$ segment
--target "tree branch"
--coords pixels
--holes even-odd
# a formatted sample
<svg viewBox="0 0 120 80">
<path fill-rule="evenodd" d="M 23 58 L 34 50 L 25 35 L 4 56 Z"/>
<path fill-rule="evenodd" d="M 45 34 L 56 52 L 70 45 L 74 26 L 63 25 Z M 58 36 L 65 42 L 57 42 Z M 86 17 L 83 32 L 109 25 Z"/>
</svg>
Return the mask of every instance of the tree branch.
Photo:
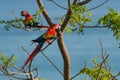
<svg viewBox="0 0 120 80">
<path fill-rule="evenodd" d="M 45 8 L 44 7 L 43 2 L 42 4 L 42 0 L 37 0 L 37 2 L 39 6 L 40 9 L 43 8 L 42 13 L 46 20 L 51 27 L 52 23 L 52 22 Z"/>
<path fill-rule="evenodd" d="M 96 80 L 99 80 L 99 76 L 103 65 L 107 59 L 108 59 L 109 55 L 107 55 L 102 62 L 99 67 L 99 68 Z"/>
<path fill-rule="evenodd" d="M 59 69 L 53 62 L 50 58 L 41 51 L 41 53 L 51 64 L 60 74 L 60 75 L 64 77 L 63 73 L 62 73 Z"/>
<path fill-rule="evenodd" d="M 34 77 L 32 73 L 32 64 L 33 58 L 30 62 L 29 66 L 29 70 L 30 78 L 32 80 L 34 80 Z M 31 54 L 22 46 L 22 49 L 29 55 Z"/>
<path fill-rule="evenodd" d="M 72 12 L 69 7 L 69 10 L 68 10 L 65 18 L 62 25 L 61 26 L 61 31 L 63 32 L 70 19 L 72 14 Z M 73 5 L 75 5 L 77 1 L 78 0 L 74 0 Z"/>
<path fill-rule="evenodd" d="M 71 4 L 70 0 L 68 0 L 68 8 L 70 9 Z"/>
<path fill-rule="evenodd" d="M 113 27 L 107 26 L 101 26 L 97 25 L 89 26 L 86 25 L 81 28 L 111 28 Z M 120 29 L 120 28 L 113 28 L 115 29 Z"/>
<path fill-rule="evenodd" d="M 57 6 L 65 10 L 69 10 L 68 9 L 62 6 L 58 3 L 53 0 L 48 0 L 50 1 L 56 5 Z"/>
<path fill-rule="evenodd" d="M 33 80 L 34 80 L 34 77 L 32 71 L 32 64 L 33 58 L 30 62 L 29 67 L 30 79 Z"/>
<path fill-rule="evenodd" d="M 57 38 L 57 37 L 53 39 L 50 43 L 51 44 L 46 45 L 45 47 L 40 50 L 41 51 L 43 51 L 53 43 Z"/>
<path fill-rule="evenodd" d="M 61 30 L 63 33 L 63 31 L 68 23 L 71 17 L 72 13 L 71 9 L 69 7 L 69 9 L 64 20 L 62 25 L 61 26 Z M 86 4 L 92 0 L 86 0 L 82 2 L 77 3 L 77 0 L 74 0 L 72 4 L 72 5 L 76 5 L 76 4 L 81 6 L 85 4 Z M 68 6 L 70 3 L 71 2 L 68 2 Z M 68 0 L 68 1 L 69 1 L 70 0 Z"/>
<path fill-rule="evenodd" d="M 58 40 L 57 40 L 60 51 L 63 59 L 64 65 L 64 80 L 70 80 L 70 58 L 66 47 L 64 41 L 63 37 L 63 33 L 59 30 L 57 32 Z"/>
<path fill-rule="evenodd" d="M 70 0 L 68 0 L 68 4 L 69 8 L 68 6 L 69 10 L 68 9 L 67 13 L 62 25 L 61 26 L 61 30 L 57 30 L 57 32 L 58 40 L 57 40 L 60 51 L 63 59 L 64 65 L 64 80 L 70 80 L 70 59 L 69 54 L 65 45 L 63 37 L 63 32 L 71 17 L 72 13 L 70 6 Z M 74 0 L 72 4 L 73 5 L 75 5 L 77 1 L 78 0 Z"/>
<path fill-rule="evenodd" d="M 120 71 L 114 76 L 113 77 L 111 80 L 118 80 L 116 78 L 120 75 Z"/>
<path fill-rule="evenodd" d="M 0 65 L 0 70 L 1 70 L 3 74 L 0 74 L 1 75 L 7 76 L 17 79 L 24 80 L 26 78 L 21 78 L 17 76 L 14 75 L 24 75 L 25 76 L 30 74 L 28 73 L 24 74 L 17 72 L 11 72 L 5 69 L 4 66 Z"/>
<path fill-rule="evenodd" d="M 64 20 L 63 24 L 61 26 L 61 31 L 63 31 L 68 23 L 70 18 L 71 18 L 72 11 L 68 10 L 66 17 Z"/>
<path fill-rule="evenodd" d="M 84 0 L 86 1 L 79 2 L 76 4 L 81 6 L 86 4 L 90 2 L 92 0 Z"/>
<path fill-rule="evenodd" d="M 72 77 L 71 78 L 70 80 L 72 80 L 84 72 L 86 68 L 86 62 L 85 60 L 84 68 L 82 69 L 76 74 Z"/>
<path fill-rule="evenodd" d="M 103 5 L 109 1 L 110 0 L 107 0 L 97 6 L 94 7 L 86 11 L 90 11 L 95 9 Z"/>
</svg>

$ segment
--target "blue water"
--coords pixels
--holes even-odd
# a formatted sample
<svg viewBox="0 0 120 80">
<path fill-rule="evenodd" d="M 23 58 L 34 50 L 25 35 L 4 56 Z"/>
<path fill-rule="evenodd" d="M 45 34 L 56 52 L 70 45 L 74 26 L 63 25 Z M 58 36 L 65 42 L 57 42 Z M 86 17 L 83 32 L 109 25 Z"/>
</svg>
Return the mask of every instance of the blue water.
<svg viewBox="0 0 120 80">
<path fill-rule="evenodd" d="M 110 65 L 112 68 L 114 74 L 115 74 L 120 71 L 120 66 L 119 62 L 120 58 L 119 59 L 120 53 L 120 48 L 117 47 L 119 46 L 118 44 L 120 41 L 116 41 L 114 37 L 113 38 L 113 34 L 110 30 L 106 29 L 85 29 L 84 31 L 84 35 L 79 35 L 75 33 L 70 34 L 64 33 L 64 38 L 66 45 L 68 49 L 71 60 L 71 75 L 72 75 L 78 72 L 84 65 L 84 61 L 86 60 L 88 66 L 92 67 L 92 59 L 99 55 L 101 55 L 101 49 L 99 41 L 99 37 L 100 39 L 101 37 L 104 48 L 104 52 L 107 54 L 110 54 Z M 30 53 L 34 49 L 35 45 L 29 45 L 31 44 L 31 40 L 36 38 L 44 32 L 44 31 L 31 32 L 27 32 L 22 30 L 12 28 L 10 31 L 4 31 L 4 29 L 0 27 L 0 51 L 4 53 L 6 55 L 12 55 L 14 52 L 16 57 L 17 56 L 18 59 L 16 64 L 20 68 L 27 57 L 27 55 L 23 50 L 21 47 L 24 46 Z M 35 1 L 25 0 L 24 1 L 18 0 L 9 0 L 11 1 L 5 0 L 1 0 L 0 3 L 0 8 L 1 12 L 0 15 L 0 19 L 4 19 L 6 20 L 15 18 L 11 15 L 11 13 L 9 12 L 14 11 L 16 16 L 19 17 L 20 17 L 20 11 L 23 10 L 28 10 L 31 14 L 35 12 L 38 8 L 37 4 Z M 36 56 L 34 60 L 34 65 L 38 67 L 39 71 L 39 77 L 45 78 L 47 80 L 62 80 L 62 78 L 61 76 L 51 65 L 44 57 L 44 56 L 40 54 Z M 47 48 L 44 52 L 59 68 L 62 72 L 63 68 L 63 63 L 62 58 L 57 45 L 57 44 L 56 40 L 52 45 Z M 94 13 L 92 14 L 93 20 L 91 24 L 94 25 L 98 19 L 99 18 L 107 13 L 107 9 L 112 6 L 115 10 L 120 11 L 119 6 L 120 1 L 118 0 L 110 0 L 107 4 L 90 12 Z M 67 12 L 61 9 L 60 10 L 56 9 L 59 7 L 53 5 L 51 2 L 46 2 L 46 0 L 43 0 L 45 4 L 45 6 L 50 6 L 46 9 L 49 11 L 50 18 L 51 17 L 54 22 L 58 22 L 58 20 L 53 20 L 58 16 L 60 16 Z M 92 2 L 87 5 L 87 6 L 91 8 L 105 0 L 93 0 Z M 58 2 L 65 7 L 66 7 L 66 4 L 62 2 L 65 0 L 59 0 Z M 76 78 L 76 80 L 80 80 L 83 76 L 79 76 L 81 77 Z M 0 80 L 4 78 L 0 76 Z M 46 24 L 45 20 L 44 23 Z"/>
</svg>

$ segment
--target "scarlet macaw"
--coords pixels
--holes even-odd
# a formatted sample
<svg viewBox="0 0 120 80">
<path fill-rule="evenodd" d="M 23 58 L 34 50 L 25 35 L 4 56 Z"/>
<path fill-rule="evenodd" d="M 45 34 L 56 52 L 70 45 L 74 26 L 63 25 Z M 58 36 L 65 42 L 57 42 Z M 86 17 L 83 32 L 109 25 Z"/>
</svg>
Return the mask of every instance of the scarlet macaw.
<svg viewBox="0 0 120 80">
<path fill-rule="evenodd" d="M 25 20 L 23 22 L 25 26 L 26 27 L 30 27 L 28 28 L 34 27 L 38 27 L 38 25 L 39 23 L 35 21 L 35 19 L 26 11 L 21 11 L 21 16 L 24 16 L 25 18 Z"/>
<path fill-rule="evenodd" d="M 47 31 L 39 37 L 36 39 L 31 41 L 33 42 L 37 42 L 38 44 L 36 47 L 26 60 L 24 64 L 21 69 L 21 70 L 34 58 L 40 51 L 44 43 L 46 42 L 50 43 L 51 40 L 55 38 L 57 33 L 56 30 L 56 29 L 60 28 L 60 25 L 58 24 L 54 24 L 50 27 L 49 27 Z"/>
</svg>

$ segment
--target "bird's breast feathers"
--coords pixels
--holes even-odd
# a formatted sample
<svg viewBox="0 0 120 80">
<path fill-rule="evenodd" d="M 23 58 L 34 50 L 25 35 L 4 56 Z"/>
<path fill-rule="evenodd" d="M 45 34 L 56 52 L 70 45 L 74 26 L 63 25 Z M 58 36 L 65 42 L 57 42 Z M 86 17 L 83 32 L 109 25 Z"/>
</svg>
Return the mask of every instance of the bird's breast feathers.
<svg viewBox="0 0 120 80">
<path fill-rule="evenodd" d="M 53 28 L 52 28 L 48 29 L 48 30 L 43 36 L 45 39 L 49 39 L 53 37 L 57 34 L 55 29 Z"/>
<path fill-rule="evenodd" d="M 30 17 L 27 17 L 24 21 L 25 26 L 26 25 L 34 23 L 34 19 Z"/>
</svg>

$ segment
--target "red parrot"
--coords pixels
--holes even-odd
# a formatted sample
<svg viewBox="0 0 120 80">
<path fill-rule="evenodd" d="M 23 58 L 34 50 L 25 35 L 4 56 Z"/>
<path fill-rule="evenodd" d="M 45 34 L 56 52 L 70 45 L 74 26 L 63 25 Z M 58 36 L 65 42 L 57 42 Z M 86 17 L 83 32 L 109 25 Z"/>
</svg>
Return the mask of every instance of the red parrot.
<svg viewBox="0 0 120 80">
<path fill-rule="evenodd" d="M 23 21 L 23 22 L 26 28 L 27 27 L 31 28 L 34 27 L 39 28 L 43 27 L 48 28 L 48 26 L 43 26 L 37 25 L 40 23 L 36 22 L 36 20 L 27 12 L 29 11 L 21 11 L 21 16 L 24 16 L 25 18 Z"/>
<path fill-rule="evenodd" d="M 56 30 L 56 29 L 60 28 L 60 25 L 58 24 L 53 24 L 52 26 L 48 28 L 48 30 L 39 37 L 36 39 L 31 41 L 33 42 L 37 42 L 38 44 L 36 47 L 26 60 L 24 64 L 21 69 L 21 70 L 34 58 L 40 51 L 44 43 L 46 42 L 50 43 L 51 40 L 55 38 L 57 33 Z"/>
</svg>

